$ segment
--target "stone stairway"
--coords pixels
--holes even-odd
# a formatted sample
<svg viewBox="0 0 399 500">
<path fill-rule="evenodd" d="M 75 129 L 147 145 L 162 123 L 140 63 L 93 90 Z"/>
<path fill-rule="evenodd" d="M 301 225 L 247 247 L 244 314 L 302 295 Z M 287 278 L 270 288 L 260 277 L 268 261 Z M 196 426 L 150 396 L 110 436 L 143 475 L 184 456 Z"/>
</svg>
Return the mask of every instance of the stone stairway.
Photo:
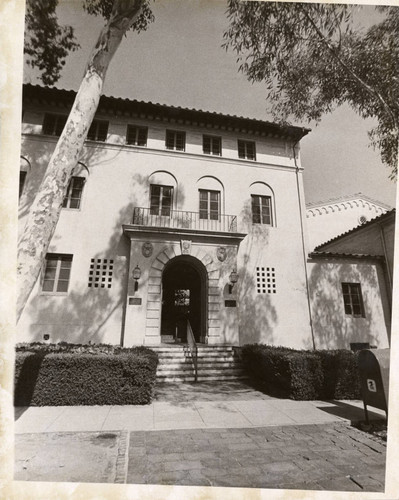
<svg viewBox="0 0 399 500">
<path fill-rule="evenodd" d="M 202 345 L 198 347 L 198 374 L 197 381 L 214 381 L 243 379 L 247 377 L 236 352 L 234 346 L 208 346 Z M 157 380 L 161 382 L 194 382 L 195 380 L 193 360 L 192 360 L 190 351 L 187 345 L 172 344 L 170 345 L 151 346 L 151 349 L 157 353 L 159 358 L 159 363 L 157 371 Z"/>
</svg>

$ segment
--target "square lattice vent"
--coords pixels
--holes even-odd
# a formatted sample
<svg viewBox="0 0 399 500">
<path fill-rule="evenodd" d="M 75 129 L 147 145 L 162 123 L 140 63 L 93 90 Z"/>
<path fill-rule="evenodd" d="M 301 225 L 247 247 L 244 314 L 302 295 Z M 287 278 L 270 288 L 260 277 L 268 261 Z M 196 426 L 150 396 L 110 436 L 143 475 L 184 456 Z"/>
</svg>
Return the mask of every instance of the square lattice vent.
<svg viewBox="0 0 399 500">
<path fill-rule="evenodd" d="M 275 267 L 256 267 L 256 281 L 257 293 L 262 294 L 268 293 L 269 294 L 276 293 L 276 288 Z"/>
<path fill-rule="evenodd" d="M 91 259 L 88 283 L 88 287 L 95 288 L 111 288 L 113 275 L 114 259 Z"/>
</svg>

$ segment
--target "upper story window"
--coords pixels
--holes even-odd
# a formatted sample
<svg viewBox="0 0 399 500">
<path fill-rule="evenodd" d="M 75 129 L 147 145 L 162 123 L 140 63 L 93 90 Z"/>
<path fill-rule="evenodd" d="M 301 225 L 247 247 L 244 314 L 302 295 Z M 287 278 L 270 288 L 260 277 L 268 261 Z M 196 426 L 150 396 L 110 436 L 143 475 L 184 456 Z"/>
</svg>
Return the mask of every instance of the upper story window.
<svg viewBox="0 0 399 500">
<path fill-rule="evenodd" d="M 238 154 L 239 158 L 243 159 L 252 160 L 256 160 L 256 152 L 255 143 L 254 141 L 238 140 Z"/>
<path fill-rule="evenodd" d="M 72 255 L 64 254 L 47 254 L 45 260 L 45 268 L 42 289 L 43 292 L 61 293 L 66 293 L 68 290 L 72 260 Z"/>
<path fill-rule="evenodd" d="M 87 137 L 88 140 L 105 142 L 107 138 L 109 122 L 105 120 L 102 120 L 94 119 L 89 129 L 89 131 Z"/>
<path fill-rule="evenodd" d="M 166 149 L 171 150 L 181 151 L 185 151 L 185 146 L 186 136 L 185 132 L 181 131 L 177 131 L 167 130 L 166 133 Z"/>
<path fill-rule="evenodd" d="M 67 115 L 62 115 L 50 113 L 45 113 L 42 128 L 42 133 L 46 135 L 56 136 L 60 136 L 66 123 L 67 119 Z"/>
<path fill-rule="evenodd" d="M 365 317 L 363 301 L 360 283 L 342 283 L 342 288 L 344 304 L 345 314 L 355 317 Z"/>
<path fill-rule="evenodd" d="M 199 192 L 199 215 L 200 219 L 219 220 L 220 214 L 220 192 L 211 190 L 204 190 L 200 189 Z"/>
<path fill-rule="evenodd" d="M 19 198 L 20 198 L 23 192 L 24 187 L 26 179 L 27 173 L 26 171 L 20 171 L 19 180 Z"/>
<path fill-rule="evenodd" d="M 150 185 L 150 214 L 153 215 L 170 216 L 171 212 L 173 196 L 173 187 L 169 186 L 159 185 Z"/>
<path fill-rule="evenodd" d="M 203 153 L 212 155 L 221 156 L 222 149 L 221 146 L 221 139 L 220 137 L 205 135 L 203 137 Z"/>
<path fill-rule="evenodd" d="M 273 225 L 272 208 L 272 200 L 270 196 L 255 195 L 251 195 L 252 217 L 252 223 L 258 224 Z"/>
<path fill-rule="evenodd" d="M 68 186 L 66 195 L 63 202 L 63 208 L 78 209 L 80 208 L 83 189 L 85 181 L 85 178 L 81 177 L 75 177 L 77 176 L 71 178 Z"/>
<path fill-rule="evenodd" d="M 147 146 L 148 127 L 138 126 L 129 124 L 127 127 L 126 143 L 130 145 L 143 146 Z"/>
</svg>

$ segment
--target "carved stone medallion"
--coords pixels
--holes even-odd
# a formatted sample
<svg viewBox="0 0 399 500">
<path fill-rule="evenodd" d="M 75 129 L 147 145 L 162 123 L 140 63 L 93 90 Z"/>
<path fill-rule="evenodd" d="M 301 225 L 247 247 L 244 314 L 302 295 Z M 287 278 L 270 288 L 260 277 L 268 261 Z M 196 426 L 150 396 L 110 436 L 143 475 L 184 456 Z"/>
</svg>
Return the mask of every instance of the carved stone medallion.
<svg viewBox="0 0 399 500">
<path fill-rule="evenodd" d="M 217 253 L 217 257 L 220 262 L 224 262 L 227 256 L 227 251 L 225 247 L 218 247 L 216 253 Z"/>
<path fill-rule="evenodd" d="M 181 240 L 181 250 L 183 255 L 190 255 L 191 253 L 191 241 L 189 240 Z"/>
<path fill-rule="evenodd" d="M 143 256 L 148 258 L 149 257 L 152 255 L 153 251 L 153 245 L 149 242 L 144 242 L 142 246 L 142 252 Z"/>
</svg>

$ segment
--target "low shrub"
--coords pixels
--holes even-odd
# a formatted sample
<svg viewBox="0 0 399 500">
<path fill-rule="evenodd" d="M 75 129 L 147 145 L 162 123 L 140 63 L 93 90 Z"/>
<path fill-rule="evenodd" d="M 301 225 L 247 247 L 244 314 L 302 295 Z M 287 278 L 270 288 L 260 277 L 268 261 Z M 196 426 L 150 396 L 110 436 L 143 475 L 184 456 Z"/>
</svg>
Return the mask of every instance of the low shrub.
<svg viewBox="0 0 399 500">
<path fill-rule="evenodd" d="M 361 386 L 359 373 L 357 363 L 357 354 L 347 350 L 321 350 L 316 351 L 321 360 L 324 374 L 323 395 L 323 399 L 361 399 Z"/>
<path fill-rule="evenodd" d="M 282 347 L 277 347 L 259 344 L 243 345 L 241 356 L 249 375 L 271 395 L 299 400 L 332 399 L 357 399 L 361 397 L 356 355 L 350 351 L 345 350 L 325 351 L 312 351 L 298 350 Z"/>
<path fill-rule="evenodd" d="M 17 349 L 16 360 L 14 397 L 16 406 L 73 405 L 112 405 L 147 404 L 151 401 L 155 382 L 158 359 L 157 354 L 146 348 L 142 347 L 127 349 L 110 349 L 106 352 L 96 351 L 96 346 L 89 346 L 86 352 L 84 348 L 76 352 L 73 347 L 69 353 L 66 346 L 46 345 L 42 348 L 37 345 L 30 350 L 26 347 L 22 349 Z"/>
</svg>

